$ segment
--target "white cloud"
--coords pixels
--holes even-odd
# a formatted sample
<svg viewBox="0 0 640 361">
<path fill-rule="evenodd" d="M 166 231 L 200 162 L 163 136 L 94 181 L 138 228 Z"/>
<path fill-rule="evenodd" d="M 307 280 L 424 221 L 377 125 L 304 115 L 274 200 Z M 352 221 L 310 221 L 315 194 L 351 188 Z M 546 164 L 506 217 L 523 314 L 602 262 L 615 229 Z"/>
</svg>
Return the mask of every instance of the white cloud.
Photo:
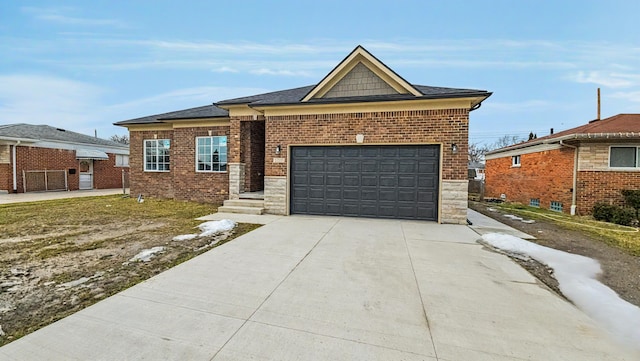
<svg viewBox="0 0 640 361">
<path fill-rule="evenodd" d="M 640 91 L 633 91 L 629 92 L 617 92 L 612 94 L 611 97 L 614 98 L 622 99 L 628 101 L 636 103 L 640 103 Z"/>
<path fill-rule="evenodd" d="M 610 72 L 594 71 L 584 72 L 586 71 L 580 71 L 572 76 L 573 80 L 579 83 L 591 83 L 612 88 L 625 88 L 637 85 L 640 80 L 640 75 L 636 74 L 614 73 Z"/>
<path fill-rule="evenodd" d="M 281 69 L 277 70 L 266 68 L 258 68 L 260 69 L 251 70 L 250 73 L 258 75 L 263 75 L 286 76 L 300 76 L 309 77 L 314 75 L 307 71 L 298 70 L 300 71 L 285 70 Z"/>
<path fill-rule="evenodd" d="M 22 7 L 21 10 L 26 13 L 31 15 L 36 19 L 57 24 L 75 26 L 95 26 L 122 27 L 126 27 L 125 23 L 119 20 L 114 19 L 98 18 L 81 17 L 69 15 L 69 13 L 76 13 L 75 9 L 70 7 Z"/>
</svg>

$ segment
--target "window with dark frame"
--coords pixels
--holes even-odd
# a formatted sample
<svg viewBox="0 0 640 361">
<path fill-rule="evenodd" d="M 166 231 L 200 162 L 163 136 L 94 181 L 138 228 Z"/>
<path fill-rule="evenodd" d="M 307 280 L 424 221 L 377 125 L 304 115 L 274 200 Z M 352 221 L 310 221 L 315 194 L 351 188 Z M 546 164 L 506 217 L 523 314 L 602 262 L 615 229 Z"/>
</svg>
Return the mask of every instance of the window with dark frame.
<svg viewBox="0 0 640 361">
<path fill-rule="evenodd" d="M 611 146 L 610 149 L 609 163 L 609 167 L 614 168 L 635 168 L 639 167 L 639 158 L 640 147 L 618 146 Z"/>
<path fill-rule="evenodd" d="M 521 165 L 521 156 L 519 155 L 514 155 L 516 156 L 512 156 L 512 165 L 513 167 L 517 167 Z"/>
<path fill-rule="evenodd" d="M 227 136 L 210 136 L 208 137 L 196 137 L 196 171 L 201 172 L 227 172 Z"/>
<path fill-rule="evenodd" d="M 147 171 L 166 172 L 170 171 L 170 139 L 153 139 L 144 141 L 144 170 Z"/>
</svg>

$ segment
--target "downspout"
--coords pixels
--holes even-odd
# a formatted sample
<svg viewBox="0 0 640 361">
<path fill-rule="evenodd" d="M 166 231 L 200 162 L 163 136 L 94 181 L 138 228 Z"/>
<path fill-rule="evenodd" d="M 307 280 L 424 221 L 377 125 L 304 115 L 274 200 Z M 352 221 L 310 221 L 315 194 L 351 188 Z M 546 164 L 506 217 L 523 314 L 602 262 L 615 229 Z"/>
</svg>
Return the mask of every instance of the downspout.
<svg viewBox="0 0 640 361">
<path fill-rule="evenodd" d="M 579 147 L 563 143 L 562 138 L 559 142 L 560 145 L 574 149 L 574 155 L 573 178 L 572 199 L 572 203 L 570 213 L 573 217 L 576 213 L 577 204 L 576 206 L 577 197 L 577 179 L 578 157 L 578 148 Z"/>
<path fill-rule="evenodd" d="M 13 193 L 17 193 L 17 166 L 16 161 L 17 157 L 16 154 L 16 150 L 17 146 L 22 142 L 18 140 L 14 146 L 13 144 L 12 153 L 12 158 L 13 172 L 12 170 L 13 178 Z"/>
</svg>

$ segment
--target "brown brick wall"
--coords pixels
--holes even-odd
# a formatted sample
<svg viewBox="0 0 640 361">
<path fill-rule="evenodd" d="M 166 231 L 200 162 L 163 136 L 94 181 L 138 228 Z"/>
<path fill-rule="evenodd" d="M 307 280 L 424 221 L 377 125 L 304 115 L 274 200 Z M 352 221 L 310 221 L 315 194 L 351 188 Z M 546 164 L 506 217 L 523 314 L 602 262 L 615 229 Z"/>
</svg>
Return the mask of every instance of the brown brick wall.
<svg viewBox="0 0 640 361">
<path fill-rule="evenodd" d="M 209 130 L 212 136 L 229 136 L 229 126 L 212 126 L 210 127 L 178 128 L 171 131 L 130 131 L 131 145 L 130 149 L 131 187 L 131 194 L 135 196 L 142 194 L 147 196 L 221 204 L 228 196 L 228 172 L 196 172 L 196 136 L 209 136 Z M 170 172 L 144 172 L 144 139 L 153 139 L 156 134 L 158 139 L 171 139 L 171 156 Z"/>
<path fill-rule="evenodd" d="M 171 146 L 171 164 L 173 177 L 174 191 L 174 198 L 180 200 L 185 200 L 209 203 L 221 204 L 228 196 L 229 183 L 228 182 L 228 172 L 196 172 L 195 166 L 196 149 L 196 137 L 205 136 L 209 136 L 209 130 L 212 136 L 225 136 L 229 137 L 229 127 L 220 127 L 178 128 L 173 130 L 173 142 Z"/>
<path fill-rule="evenodd" d="M 287 158 L 287 145 L 306 144 L 354 144 L 356 134 L 365 134 L 364 144 L 405 143 L 444 143 L 442 166 L 443 180 L 467 180 L 468 123 L 468 109 L 451 109 L 443 110 L 403 111 L 336 114 L 283 116 L 266 117 L 266 163 L 265 176 L 286 176 L 286 163 L 272 163 L 273 156 Z M 282 147 L 282 153 L 277 156 L 272 151 L 279 143 Z M 458 151 L 455 155 L 451 151 L 451 143 L 458 144 Z"/>
<path fill-rule="evenodd" d="M 122 188 L 122 171 L 128 172 L 128 168 L 124 167 L 115 167 L 115 154 L 108 154 L 109 158 L 108 160 L 95 160 L 93 164 L 94 170 L 94 183 L 93 185 L 95 189 L 101 189 Z"/>
<path fill-rule="evenodd" d="M 12 170 L 11 164 L 0 164 L 0 191 L 6 191 L 11 192 L 13 191 L 13 187 Z"/>
<path fill-rule="evenodd" d="M 18 192 L 24 192 L 23 177 L 23 171 L 34 170 L 65 170 L 67 174 L 68 190 L 78 190 L 79 186 L 79 160 L 76 159 L 75 151 L 58 149 L 19 146 L 16 153 L 17 163 L 17 184 Z M 115 168 L 115 154 L 109 154 L 109 160 L 94 160 L 94 188 L 99 189 L 117 188 L 121 187 L 121 168 Z M 12 173 L 12 165 L 7 165 L 8 189 L 13 188 Z M 69 174 L 69 169 L 75 169 L 76 174 Z"/>
<path fill-rule="evenodd" d="M 600 202 L 622 205 L 624 204 L 624 199 L 621 193 L 622 189 L 640 189 L 640 172 L 604 171 L 578 171 L 578 183 L 577 204 L 579 214 L 591 214 L 595 203 Z"/>
<path fill-rule="evenodd" d="M 173 172 L 144 172 L 144 145 L 143 141 L 146 139 L 154 139 L 154 135 L 157 135 L 157 139 L 171 139 L 171 152 L 174 148 L 173 135 L 173 131 L 130 131 L 130 156 L 129 160 L 130 168 L 130 194 L 136 197 L 141 194 L 147 196 L 162 198 L 174 198 L 173 176 Z M 171 156 L 171 161 L 170 168 L 173 169 L 175 160 Z"/>
<path fill-rule="evenodd" d="M 486 160 L 485 179 L 485 197 L 493 197 L 498 198 L 501 194 L 505 194 L 508 201 L 517 202 L 528 205 L 532 198 L 540 198 L 540 208 L 549 209 L 551 200 L 562 202 L 564 212 L 569 213 L 571 205 L 573 175 L 574 153 L 573 149 L 563 148 L 564 149 L 551 150 L 521 155 L 521 167 L 512 167 L 512 156 Z"/>
</svg>

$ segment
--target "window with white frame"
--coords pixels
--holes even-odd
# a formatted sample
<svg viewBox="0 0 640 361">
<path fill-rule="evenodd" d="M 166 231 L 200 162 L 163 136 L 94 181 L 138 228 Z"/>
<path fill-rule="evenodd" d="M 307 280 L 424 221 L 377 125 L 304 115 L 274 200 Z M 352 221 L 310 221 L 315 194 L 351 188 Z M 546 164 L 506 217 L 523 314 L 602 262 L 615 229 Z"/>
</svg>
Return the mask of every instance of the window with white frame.
<svg viewBox="0 0 640 361">
<path fill-rule="evenodd" d="M 640 147 L 620 146 L 610 146 L 609 166 L 612 168 L 635 168 L 640 167 L 639 160 Z"/>
<path fill-rule="evenodd" d="M 210 136 L 208 137 L 196 137 L 196 171 L 201 172 L 227 172 L 227 136 Z"/>
<path fill-rule="evenodd" d="M 521 164 L 521 156 L 519 155 L 514 155 L 516 156 L 512 156 L 512 167 L 519 167 Z"/>
<path fill-rule="evenodd" d="M 129 167 L 129 156 L 127 155 L 122 155 L 116 154 L 115 159 L 115 166 L 118 167 Z"/>
<path fill-rule="evenodd" d="M 166 172 L 170 171 L 170 139 L 153 139 L 153 140 L 144 140 L 144 170 L 149 171 Z"/>
</svg>

